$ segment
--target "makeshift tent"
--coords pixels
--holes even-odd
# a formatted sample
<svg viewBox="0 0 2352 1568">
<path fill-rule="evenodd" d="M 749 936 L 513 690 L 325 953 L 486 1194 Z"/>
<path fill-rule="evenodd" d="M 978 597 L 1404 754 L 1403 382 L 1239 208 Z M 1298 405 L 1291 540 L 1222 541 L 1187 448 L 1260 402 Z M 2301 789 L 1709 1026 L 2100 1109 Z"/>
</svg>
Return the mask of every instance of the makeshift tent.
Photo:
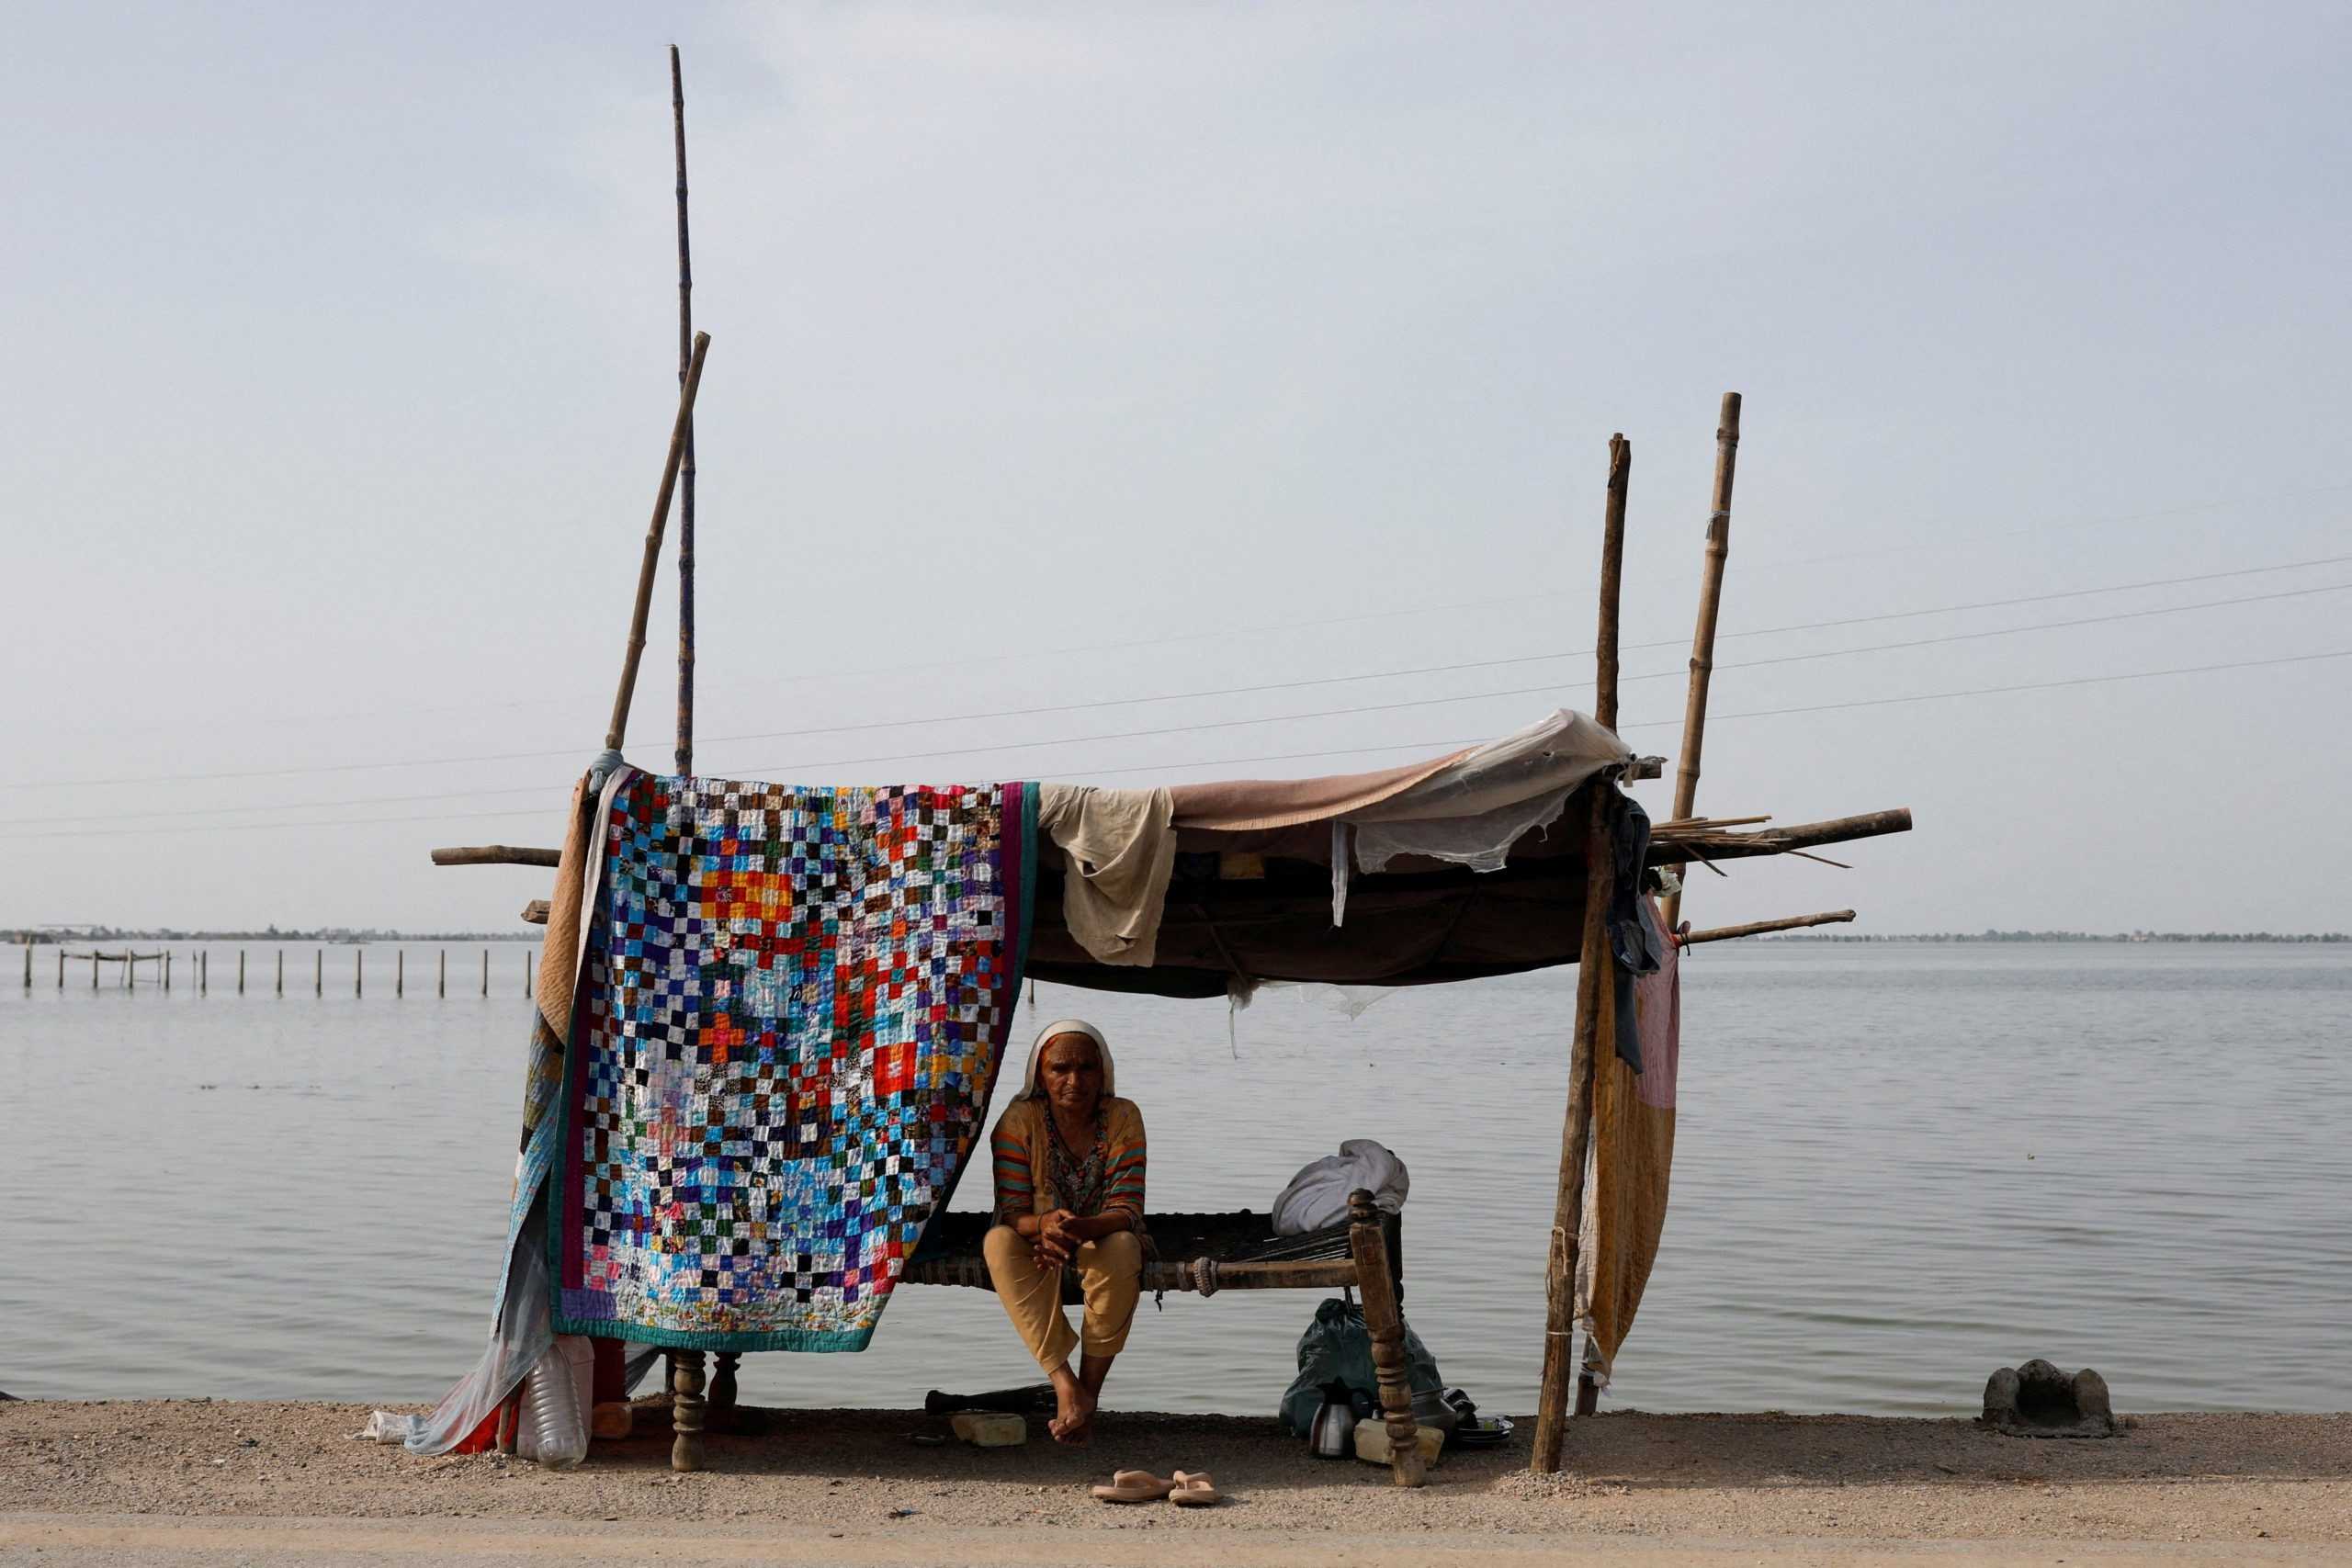
<svg viewBox="0 0 2352 1568">
<path fill-rule="evenodd" d="M 1656 1245 L 1671 1145 L 1670 1108 L 1628 1077 L 1641 1058 L 1625 1033 L 1650 1034 L 1672 995 L 1619 1007 L 1626 923 L 1644 924 L 1631 881 L 1644 867 L 1806 852 L 1820 845 L 1908 829 L 1905 810 L 1740 832 L 1763 818 L 1711 821 L 1692 815 L 1727 530 L 1739 398 L 1726 395 L 1674 813 L 1643 842 L 1616 785 L 1659 773 L 1658 760 L 1638 758 L 1616 737 L 1618 596 L 1631 446 L 1612 436 L 1604 523 L 1593 716 L 1564 712 L 1489 745 L 1370 774 L 1106 792 L 1065 786 L 1006 786 L 1004 799 L 1034 803 L 1044 841 L 1023 841 L 1028 976 L 1079 987 L 1194 998 L 1240 994 L 1267 980 L 1414 986 L 1576 963 L 1580 966 L 1557 1201 L 1548 1234 L 1547 1321 L 1533 1468 L 1555 1470 L 1576 1368 L 1570 1343 L 1580 1322 L 1598 1343 L 1589 1365 L 1603 1371 L 1631 1320 Z M 1151 1230 L 1172 1245 L 1146 1283 L 1157 1289 L 1360 1288 L 1399 1484 L 1421 1481 L 1403 1349 L 1397 1226 L 1365 1197 L 1330 1231 L 1273 1241 L 1262 1216 L 1152 1216 Z M 526 1124 L 537 1128 L 562 1074 L 581 913 L 594 899 L 599 868 L 585 864 L 590 790 L 577 795 L 567 852 L 485 848 L 435 852 L 437 863 L 560 863 L 539 995 Z M 695 336 L 641 567 L 628 651 L 598 780 L 618 772 L 669 504 L 688 440 L 707 335 Z M 519 1303 L 505 1291 L 490 1355 L 452 1398 L 469 1412 L 506 1396 L 548 1332 L 544 1306 Z M 983 1283 L 967 1222 L 926 1211 L 921 1247 L 909 1258 L 892 1252 L 883 1282 Z M 700 1468 L 707 1406 L 731 1403 L 734 1352 L 725 1349 L 707 1403 L 702 1348 L 674 1354 L 673 1466 Z M 1850 918 L 1843 911 L 1679 936 L 1686 942 Z M 546 1158 L 526 1142 L 524 1196 Z M 1597 1380 L 1588 1375 L 1576 1404 L 1587 1409 Z"/>
</svg>

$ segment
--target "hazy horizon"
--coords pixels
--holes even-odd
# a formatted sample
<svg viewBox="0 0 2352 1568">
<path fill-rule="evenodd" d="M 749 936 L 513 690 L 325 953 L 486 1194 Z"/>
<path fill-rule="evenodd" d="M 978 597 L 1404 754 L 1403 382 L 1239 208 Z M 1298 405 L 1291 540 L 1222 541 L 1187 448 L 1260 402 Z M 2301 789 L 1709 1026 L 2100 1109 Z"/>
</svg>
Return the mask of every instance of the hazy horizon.
<svg viewBox="0 0 2352 1568">
<path fill-rule="evenodd" d="M 0 517 L 13 655 L 0 670 L 0 925 L 504 927 L 548 873 L 429 865 L 436 844 L 553 844 L 571 782 L 600 745 L 676 384 L 668 43 L 684 50 L 693 169 L 696 323 L 714 336 L 700 413 L 700 772 L 820 784 L 1037 777 L 1121 784 L 1373 769 L 1509 731 L 1557 705 L 1587 707 L 1606 440 L 1631 438 L 1623 728 L 1641 750 L 1675 753 L 1721 393 L 1747 400 L 1702 812 L 1804 821 L 1907 805 L 1916 831 L 1834 852 L 1852 871 L 1781 861 L 1697 881 L 1685 913 L 1702 926 L 1853 906 L 1859 932 L 2341 931 L 2352 923 L 2352 826 L 2308 802 L 2348 769 L 2352 478 L 2335 395 L 2348 327 L 2351 12 L 2325 6 L 1668 6 L 1602 16 L 1539 6 L 638 7 L 328 9 L 281 5 L 14 6 L 0 287 L 16 375 L 0 393 Z M 675 586 L 664 568 L 628 750 L 669 767 Z"/>
</svg>

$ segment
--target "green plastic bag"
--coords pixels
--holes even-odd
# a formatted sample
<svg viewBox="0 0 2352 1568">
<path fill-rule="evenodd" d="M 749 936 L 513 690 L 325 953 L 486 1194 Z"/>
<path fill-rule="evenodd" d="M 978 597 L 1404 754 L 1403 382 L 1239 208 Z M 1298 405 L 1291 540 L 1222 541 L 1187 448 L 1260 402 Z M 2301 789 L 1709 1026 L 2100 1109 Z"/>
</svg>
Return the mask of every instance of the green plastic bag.
<svg viewBox="0 0 2352 1568">
<path fill-rule="evenodd" d="M 1316 1416 L 1324 1404 L 1324 1388 L 1336 1382 L 1348 1386 L 1359 1420 L 1370 1416 L 1378 1405 L 1377 1382 L 1364 1316 L 1360 1305 L 1333 1297 L 1319 1304 L 1314 1320 L 1300 1339 L 1297 1351 L 1298 1374 L 1283 1397 L 1279 1413 L 1285 1428 L 1295 1437 L 1308 1437 Z M 1404 1332 L 1408 1386 L 1415 1394 L 1440 1393 L 1444 1386 L 1434 1359 L 1408 1323 Z"/>
</svg>

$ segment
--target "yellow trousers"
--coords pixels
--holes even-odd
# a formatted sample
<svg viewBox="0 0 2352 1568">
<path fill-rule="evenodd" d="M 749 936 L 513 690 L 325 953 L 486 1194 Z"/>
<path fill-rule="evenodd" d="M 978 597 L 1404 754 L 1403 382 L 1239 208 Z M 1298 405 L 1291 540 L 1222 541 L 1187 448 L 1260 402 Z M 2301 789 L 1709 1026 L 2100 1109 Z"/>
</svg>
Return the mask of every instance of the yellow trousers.
<svg viewBox="0 0 2352 1568">
<path fill-rule="evenodd" d="M 1038 1269 L 1030 1241 L 1009 1225 L 997 1225 L 985 1235 L 983 1251 L 997 1294 L 1023 1341 L 1047 1373 L 1065 1369 L 1073 1348 L 1081 1346 L 1086 1357 L 1112 1358 L 1124 1348 L 1138 1302 L 1142 1253 L 1140 1240 L 1131 1232 L 1117 1232 L 1078 1247 L 1073 1257 L 1084 1296 L 1082 1335 L 1072 1328 L 1061 1304 L 1061 1271 Z"/>
</svg>

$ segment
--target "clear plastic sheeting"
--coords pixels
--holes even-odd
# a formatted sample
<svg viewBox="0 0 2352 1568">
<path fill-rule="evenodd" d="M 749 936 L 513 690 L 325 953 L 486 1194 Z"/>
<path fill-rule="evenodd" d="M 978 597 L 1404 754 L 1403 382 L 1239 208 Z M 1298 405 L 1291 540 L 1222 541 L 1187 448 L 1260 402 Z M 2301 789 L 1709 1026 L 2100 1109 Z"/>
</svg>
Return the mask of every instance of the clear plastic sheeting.
<svg viewBox="0 0 2352 1568">
<path fill-rule="evenodd" d="M 1352 864 L 1361 871 L 1377 873 L 1399 857 L 1420 856 L 1463 864 L 1481 873 L 1502 869 L 1510 847 L 1527 831 L 1557 818 L 1570 793 L 1593 776 L 1629 765 L 1634 754 L 1620 739 L 1584 715 L 1563 709 L 1527 728 L 1475 750 L 1386 800 L 1345 816 L 1353 831 Z"/>
<path fill-rule="evenodd" d="M 477 1365 L 405 1438 L 405 1447 L 412 1454 L 433 1455 L 447 1451 L 473 1432 L 548 1354 L 554 1344 L 549 1317 L 544 1225 L 535 1206 L 513 1240 L 509 1272 L 502 1292 L 490 1341 Z"/>
</svg>

